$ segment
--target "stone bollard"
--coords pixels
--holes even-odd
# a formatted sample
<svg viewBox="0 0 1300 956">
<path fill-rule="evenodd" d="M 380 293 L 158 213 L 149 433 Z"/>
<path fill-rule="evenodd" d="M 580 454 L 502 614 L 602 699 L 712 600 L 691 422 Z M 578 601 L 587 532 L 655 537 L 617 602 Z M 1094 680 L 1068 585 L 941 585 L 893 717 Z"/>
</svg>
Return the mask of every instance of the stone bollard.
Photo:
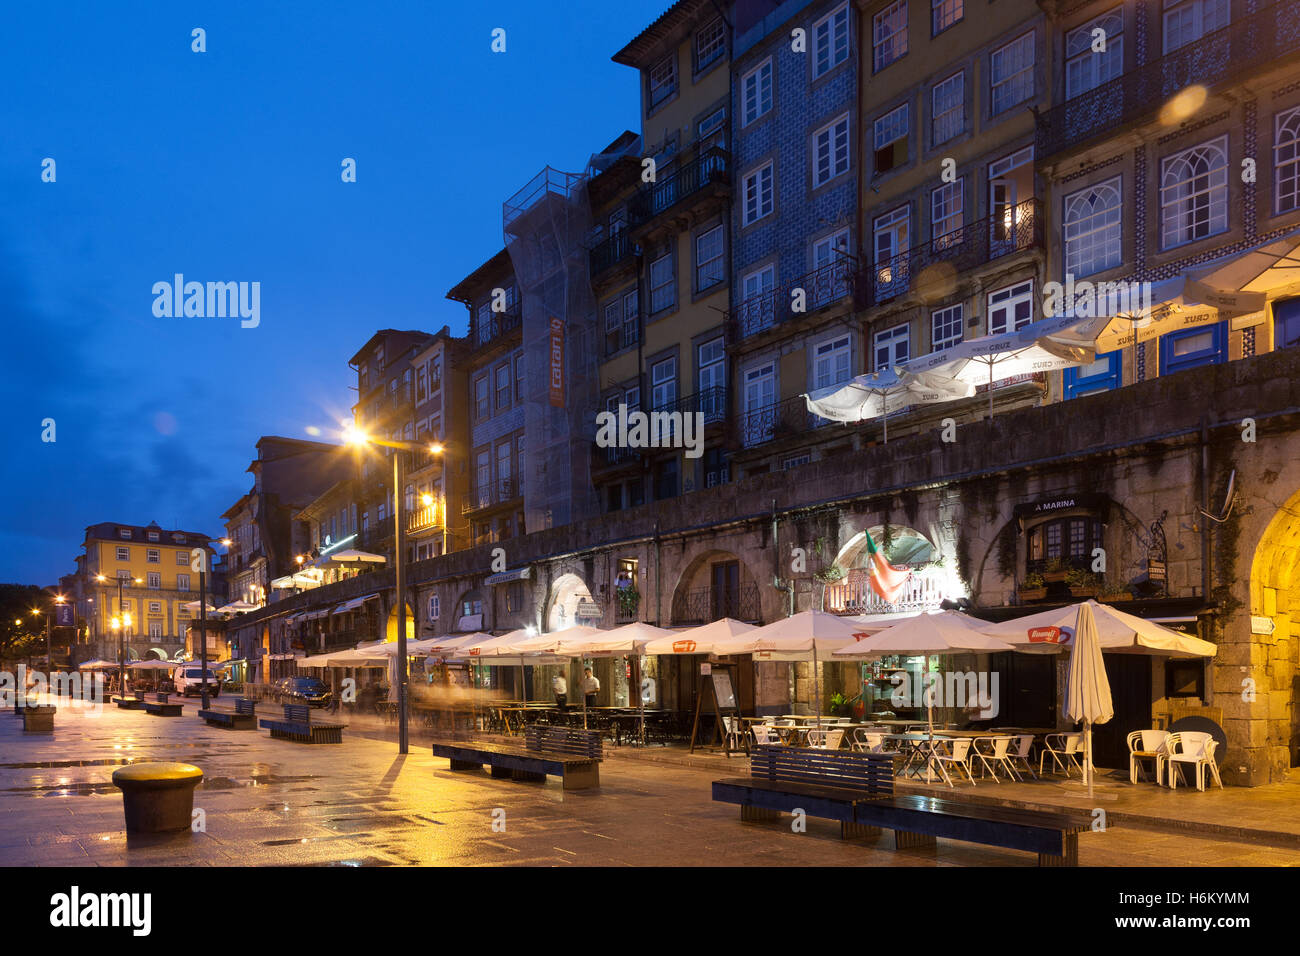
<svg viewBox="0 0 1300 956">
<path fill-rule="evenodd" d="M 57 709 L 53 706 L 37 706 L 29 705 L 24 707 L 22 712 L 24 732 L 54 732 L 54 716 Z"/>
<path fill-rule="evenodd" d="M 194 790 L 203 778 L 203 772 L 197 767 L 182 763 L 159 762 L 136 764 L 120 768 L 112 774 L 113 783 L 123 792 L 125 820 L 127 833 L 156 833 L 190 829 L 192 819 Z"/>
</svg>

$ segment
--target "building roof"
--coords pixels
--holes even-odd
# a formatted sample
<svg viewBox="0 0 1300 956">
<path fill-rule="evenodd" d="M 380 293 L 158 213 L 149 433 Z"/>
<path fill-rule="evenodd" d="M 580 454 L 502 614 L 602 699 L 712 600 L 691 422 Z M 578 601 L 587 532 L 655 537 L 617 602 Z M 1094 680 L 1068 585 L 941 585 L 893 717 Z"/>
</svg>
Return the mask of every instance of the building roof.
<svg viewBox="0 0 1300 956">
<path fill-rule="evenodd" d="M 611 58 L 613 62 L 639 69 L 646 67 L 650 58 L 662 54 L 665 43 L 683 38 L 691 26 L 702 18 L 702 13 L 717 16 L 717 7 L 712 0 L 679 0 L 643 30 L 631 41 Z"/>
<path fill-rule="evenodd" d="M 147 541 L 146 531 L 154 531 L 159 533 L 159 543 L 174 544 L 203 544 L 212 539 L 209 535 L 199 532 L 163 529 L 154 520 L 148 525 L 142 526 L 123 523 L 103 522 L 87 526 L 85 532 L 85 540 Z M 131 532 L 131 538 L 123 538 L 119 533 L 124 528 Z M 182 535 L 185 540 L 177 543 L 173 537 L 176 533 Z"/>
<path fill-rule="evenodd" d="M 401 337 L 408 345 L 421 339 L 430 336 L 430 333 L 417 330 L 406 330 L 384 329 L 375 332 L 357 352 L 351 358 L 349 364 L 353 366 L 359 365 L 363 360 L 367 358 L 381 339 L 387 339 L 391 337 Z"/>
<path fill-rule="evenodd" d="M 508 273 L 513 279 L 513 264 L 506 249 L 502 248 L 445 294 L 447 299 L 470 305 L 473 301 L 489 283 L 496 281 L 504 273 Z"/>
</svg>

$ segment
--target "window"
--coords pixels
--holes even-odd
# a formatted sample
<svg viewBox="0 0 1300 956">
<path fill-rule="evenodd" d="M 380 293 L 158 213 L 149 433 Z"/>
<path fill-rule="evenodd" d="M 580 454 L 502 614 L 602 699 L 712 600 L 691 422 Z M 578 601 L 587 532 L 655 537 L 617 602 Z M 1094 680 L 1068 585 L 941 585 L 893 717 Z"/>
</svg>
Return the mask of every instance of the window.
<svg viewBox="0 0 1300 956">
<path fill-rule="evenodd" d="M 1029 280 L 988 294 L 988 318 L 989 334 L 999 334 L 1020 329 L 1032 321 L 1033 299 L 1033 280 Z"/>
<path fill-rule="evenodd" d="M 1275 210 L 1280 213 L 1300 208 L 1300 107 L 1296 107 L 1278 114 L 1275 118 L 1274 150 Z"/>
<path fill-rule="evenodd" d="M 812 249 L 812 264 L 815 275 L 812 281 L 813 288 L 809 290 L 814 309 L 829 304 L 849 292 L 850 259 L 848 254 L 850 238 L 848 229 L 844 229 L 814 242 Z"/>
<path fill-rule="evenodd" d="M 1034 35 L 1031 31 L 992 53 L 990 57 L 990 90 L 991 106 L 990 115 L 996 115 L 1030 98 L 1033 94 Z"/>
<path fill-rule="evenodd" d="M 496 473 L 498 497 L 493 499 L 493 503 L 505 500 L 514 496 L 512 478 L 512 455 L 513 445 L 510 440 L 496 445 Z"/>
<path fill-rule="evenodd" d="M 907 53 L 907 0 L 899 0 L 873 17 L 873 72 L 877 72 L 900 58 Z"/>
<path fill-rule="evenodd" d="M 773 433 L 774 418 L 767 413 L 775 402 L 775 363 L 767 363 L 747 370 L 744 375 L 744 401 L 745 419 L 742 438 L 744 445 L 749 446 L 770 440 Z"/>
<path fill-rule="evenodd" d="M 697 410 L 704 413 L 706 422 L 719 419 L 726 414 L 726 366 L 724 342 L 722 336 L 697 346 L 697 370 L 696 377 L 699 406 Z"/>
<path fill-rule="evenodd" d="M 606 353 L 612 354 L 636 343 L 639 338 L 637 290 L 633 288 L 607 304 L 605 308 L 606 332 Z"/>
<path fill-rule="evenodd" d="M 946 142 L 964 131 L 964 71 L 960 71 L 933 86 L 931 93 L 931 106 L 932 128 L 931 145 L 935 146 Z"/>
<path fill-rule="evenodd" d="M 696 34 L 695 51 L 695 72 L 700 72 L 724 55 L 726 36 L 724 25 L 721 18 L 716 18 Z"/>
<path fill-rule="evenodd" d="M 909 209 L 905 204 L 877 218 L 873 222 L 874 263 L 877 268 L 877 282 L 886 284 L 901 283 L 906 286 L 906 260 L 899 259 L 909 248 Z"/>
<path fill-rule="evenodd" d="M 748 125 L 767 113 L 773 107 L 773 65 L 770 57 L 743 76 L 742 83 L 743 105 L 743 125 Z"/>
<path fill-rule="evenodd" d="M 1079 278 L 1119 265 L 1122 260 L 1121 224 L 1122 212 L 1121 180 L 1118 177 L 1066 196 L 1064 203 L 1063 237 L 1066 273 Z"/>
<path fill-rule="evenodd" d="M 648 73 L 649 95 L 649 106 L 654 108 L 677 92 L 677 72 L 676 51 L 666 56 L 653 66 Z"/>
<path fill-rule="evenodd" d="M 651 382 L 652 386 L 651 409 L 662 409 L 675 403 L 677 396 L 677 359 L 673 357 L 656 363 L 651 367 Z"/>
<path fill-rule="evenodd" d="M 743 225 L 747 226 L 772 213 L 774 208 L 773 191 L 773 164 L 770 162 L 745 176 L 743 182 L 744 207 L 743 212 Z"/>
<path fill-rule="evenodd" d="M 161 576 L 159 572 L 148 572 L 147 577 L 147 587 L 151 589 L 161 589 Z"/>
<path fill-rule="evenodd" d="M 964 223 L 963 215 L 964 179 L 958 179 L 953 182 L 944 184 L 931 191 L 931 233 L 932 245 L 938 249 L 946 248 L 959 242 L 961 238 L 960 231 Z"/>
<path fill-rule="evenodd" d="M 1300 344 L 1300 297 L 1275 300 L 1273 304 L 1274 326 L 1274 349 L 1290 347 Z"/>
<path fill-rule="evenodd" d="M 150 640 L 160 640 L 163 636 L 164 627 L 162 622 L 154 621 L 150 621 L 147 626 Z"/>
<path fill-rule="evenodd" d="M 1163 31 L 1163 52 L 1167 54 L 1208 34 L 1228 26 L 1230 19 L 1230 0 L 1164 0 Z"/>
<path fill-rule="evenodd" d="M 723 281 L 725 268 L 723 260 L 724 252 L 724 228 L 720 225 L 701 234 L 696 237 L 696 291 L 702 291 Z"/>
<path fill-rule="evenodd" d="M 931 334 L 932 351 L 937 352 L 950 347 L 962 341 L 964 322 L 964 305 L 958 304 L 931 312 L 932 336 Z"/>
<path fill-rule="evenodd" d="M 128 540 L 132 538 L 132 533 L 130 529 L 120 528 L 118 532 L 120 538 Z"/>
<path fill-rule="evenodd" d="M 491 416 L 491 404 L 488 379 L 487 375 L 482 375 L 474 380 L 475 414 L 476 420 L 485 420 Z"/>
<path fill-rule="evenodd" d="M 964 16 L 963 0 L 932 0 L 932 35 L 937 35 L 960 21 Z"/>
<path fill-rule="evenodd" d="M 156 531 L 147 531 L 147 540 L 153 542 L 158 542 L 160 539 L 159 533 Z"/>
<path fill-rule="evenodd" d="M 1116 8 L 1067 33 L 1065 39 L 1066 70 L 1065 85 L 1067 99 L 1094 89 L 1119 76 L 1123 69 L 1123 20 L 1121 8 Z M 1106 52 L 1095 52 L 1096 30 L 1103 31 Z"/>
<path fill-rule="evenodd" d="M 147 563 L 160 563 L 160 551 L 157 549 L 147 549 L 147 555 L 146 557 Z"/>
<path fill-rule="evenodd" d="M 509 407 L 511 402 L 512 386 L 511 362 L 505 362 L 495 368 L 495 410 L 500 411 Z"/>
<path fill-rule="evenodd" d="M 132 581 L 132 575 L 129 570 L 119 569 L 116 575 L 119 580 L 123 580 L 129 583 Z"/>
<path fill-rule="evenodd" d="M 795 456 L 784 458 L 781 463 L 781 467 L 784 472 L 800 466 L 810 463 L 810 454 L 805 453 Z"/>
<path fill-rule="evenodd" d="M 844 335 L 821 343 L 815 347 L 813 377 L 815 385 L 818 389 L 840 384 L 851 378 L 851 359 L 850 336 Z"/>
<path fill-rule="evenodd" d="M 656 500 L 662 500 L 678 496 L 678 460 L 675 456 L 659 464 L 655 469 L 654 480 L 654 491 Z"/>
<path fill-rule="evenodd" d="M 875 369 L 879 371 L 907 362 L 910 357 L 910 328 L 906 322 L 890 329 L 876 333 L 874 339 Z"/>
<path fill-rule="evenodd" d="M 438 620 L 440 616 L 440 595 L 434 594 L 429 597 L 428 606 L 428 617 L 430 621 Z"/>
<path fill-rule="evenodd" d="M 121 561 L 130 561 L 129 548 L 123 547 L 116 547 L 116 560 Z"/>
<path fill-rule="evenodd" d="M 187 574 L 177 574 L 177 590 L 182 591 L 190 591 L 190 576 Z"/>
<path fill-rule="evenodd" d="M 1120 351 L 1115 351 L 1096 355 L 1094 362 L 1087 366 L 1064 369 L 1063 378 L 1064 397 L 1069 399 L 1120 387 L 1121 362 Z"/>
<path fill-rule="evenodd" d="M 427 379 L 427 371 L 426 367 L 422 366 L 417 370 L 416 379 L 416 401 L 419 402 L 426 400 L 428 394 Z"/>
<path fill-rule="evenodd" d="M 161 602 L 153 601 L 148 602 L 148 613 L 153 614 L 162 614 L 162 607 Z"/>
<path fill-rule="evenodd" d="M 1056 518 L 1027 529 L 1027 573 L 1042 572 L 1049 561 L 1061 561 L 1068 567 L 1087 569 L 1091 566 L 1093 550 L 1103 546 L 1104 527 L 1099 519 L 1086 514 Z"/>
<path fill-rule="evenodd" d="M 742 327 L 749 333 L 770 327 L 774 321 L 774 301 L 770 294 L 775 288 L 775 267 L 767 265 L 742 277 L 742 294 L 741 317 Z"/>
<path fill-rule="evenodd" d="M 1227 141 L 1226 136 L 1168 157 L 1162 161 L 1160 194 L 1163 248 L 1169 248 L 1201 239 L 1228 230 Z"/>
<path fill-rule="evenodd" d="M 814 24 L 812 32 L 813 44 L 813 79 L 817 79 L 848 59 L 849 49 L 849 6 L 845 4 Z"/>
<path fill-rule="evenodd" d="M 813 187 L 818 187 L 849 170 L 849 118 L 847 113 L 813 134 Z"/>
<path fill-rule="evenodd" d="M 1166 333 L 1160 340 L 1160 375 L 1167 374 L 1198 366 L 1226 362 L 1228 321 L 1224 321 L 1216 324 Z"/>
<path fill-rule="evenodd" d="M 651 262 L 649 273 L 650 277 L 650 310 L 652 314 L 672 307 L 675 303 L 675 285 L 671 252 Z"/>
<path fill-rule="evenodd" d="M 725 106 L 716 110 L 697 124 L 697 136 L 702 148 L 715 147 L 722 149 L 726 147 L 726 125 L 727 109 Z"/>
<path fill-rule="evenodd" d="M 188 566 L 190 562 L 190 556 L 188 552 L 182 551 L 175 551 L 175 564 L 178 566 Z"/>
<path fill-rule="evenodd" d="M 875 170 L 878 174 L 903 165 L 907 160 L 907 142 L 909 125 L 908 104 L 903 104 L 875 120 L 874 125 Z"/>
</svg>

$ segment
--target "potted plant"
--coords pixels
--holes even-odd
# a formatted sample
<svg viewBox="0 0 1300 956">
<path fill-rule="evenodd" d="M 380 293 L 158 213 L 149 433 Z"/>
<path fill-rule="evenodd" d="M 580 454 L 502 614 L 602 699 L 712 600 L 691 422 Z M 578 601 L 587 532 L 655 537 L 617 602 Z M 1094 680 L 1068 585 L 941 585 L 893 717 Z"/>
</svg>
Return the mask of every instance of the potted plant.
<svg viewBox="0 0 1300 956">
<path fill-rule="evenodd" d="M 1022 584 L 1017 590 L 1017 597 L 1022 603 L 1045 599 L 1047 591 L 1042 574 L 1033 573 L 1026 576 Z"/>
<path fill-rule="evenodd" d="M 1133 600 L 1133 593 L 1125 586 L 1121 585 L 1110 585 L 1102 587 L 1096 599 L 1105 603 L 1114 603 Z"/>
<path fill-rule="evenodd" d="M 851 716 L 851 703 L 842 693 L 836 692 L 830 697 L 828 702 L 829 712 L 831 716 L 842 717 L 847 717 Z"/>
<path fill-rule="evenodd" d="M 1086 598 L 1095 597 L 1099 590 L 1100 580 L 1099 576 L 1093 573 L 1076 568 L 1071 568 L 1067 571 L 1065 582 L 1070 591 L 1072 597 L 1079 598 Z"/>
<path fill-rule="evenodd" d="M 639 607 L 640 594 L 635 586 L 616 588 L 618 613 L 620 617 L 629 618 L 635 618 Z"/>
<path fill-rule="evenodd" d="M 1069 570 L 1063 560 L 1059 558 L 1052 558 L 1048 560 L 1041 575 L 1042 579 L 1045 583 L 1059 583 L 1065 581 L 1068 574 Z"/>
</svg>

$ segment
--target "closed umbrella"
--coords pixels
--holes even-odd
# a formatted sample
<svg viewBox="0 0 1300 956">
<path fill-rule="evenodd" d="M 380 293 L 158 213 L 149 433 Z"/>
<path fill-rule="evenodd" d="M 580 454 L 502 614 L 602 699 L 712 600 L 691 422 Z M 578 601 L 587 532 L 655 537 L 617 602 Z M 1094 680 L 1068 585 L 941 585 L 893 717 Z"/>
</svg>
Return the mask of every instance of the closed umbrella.
<svg viewBox="0 0 1300 956">
<path fill-rule="evenodd" d="M 1107 723 L 1113 716 L 1113 705 L 1110 687 L 1104 664 L 1096 621 L 1090 603 L 1085 602 L 1078 607 L 1074 641 L 1071 649 L 1066 693 L 1065 712 L 1068 719 L 1085 724 L 1085 775 L 1090 798 L 1093 792 L 1092 724 Z"/>
</svg>

